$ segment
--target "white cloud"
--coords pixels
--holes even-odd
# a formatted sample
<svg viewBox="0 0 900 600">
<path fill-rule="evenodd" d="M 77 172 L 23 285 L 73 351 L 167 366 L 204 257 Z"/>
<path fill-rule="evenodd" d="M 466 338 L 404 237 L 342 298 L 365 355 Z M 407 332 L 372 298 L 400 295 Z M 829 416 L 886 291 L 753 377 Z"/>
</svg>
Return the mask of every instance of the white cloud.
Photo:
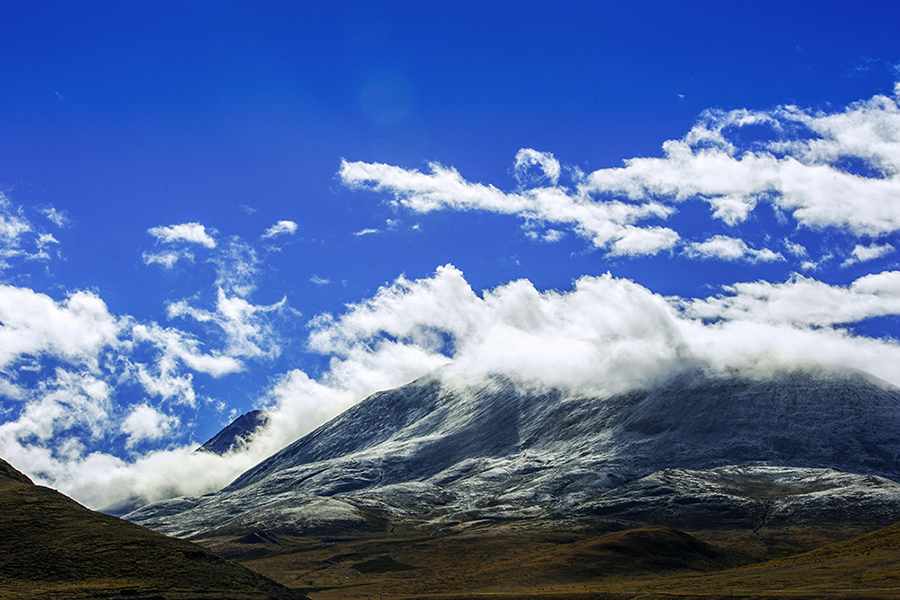
<svg viewBox="0 0 900 600">
<path fill-rule="evenodd" d="M 448 384 L 503 372 L 538 386 L 556 386 L 574 393 L 606 394 L 635 387 L 686 368 L 742 371 L 749 374 L 801 366 L 830 365 L 860 368 L 897 384 L 900 344 L 852 335 L 842 325 L 879 315 L 900 314 L 900 272 L 885 272 L 860 278 L 848 286 L 834 286 L 799 276 L 778 285 L 765 282 L 735 284 L 716 297 L 694 300 L 663 297 L 631 281 L 606 275 L 581 277 L 569 291 L 539 291 L 528 280 L 519 280 L 476 294 L 460 271 L 447 264 L 430 277 L 411 281 L 402 277 L 339 315 L 321 315 L 310 322 L 309 349 L 329 359 L 329 369 L 315 378 L 298 369 L 281 376 L 263 400 L 271 415 L 265 435 L 256 436 L 245 451 L 224 457 L 193 456 L 186 447 L 157 452 L 129 461 L 87 450 L 84 439 L 59 434 L 78 423 L 95 425 L 98 436 L 113 427 L 129 436 L 126 445 L 163 440 L 181 425 L 160 407 L 145 399 L 127 408 L 122 418 L 111 415 L 110 396 L 114 388 L 93 374 L 59 374 L 38 401 L 30 402 L 17 420 L 0 427 L 0 454 L 91 506 L 102 507 L 136 498 L 155 500 L 176 495 L 205 493 L 221 486 L 252 465 L 377 390 L 392 388 L 436 370 Z M 178 397 L 181 383 L 192 389 L 179 361 L 210 374 L 230 372 L 230 357 L 200 354 L 198 342 L 179 331 L 131 323 L 129 337 L 136 344 L 149 343 L 160 350 L 156 364 L 133 363 L 132 376 L 145 375 L 159 386 L 174 385 L 171 397 Z M 213 321 L 229 313 L 237 324 L 256 314 L 254 308 L 238 297 L 222 296 L 223 306 L 205 313 L 182 306 L 185 316 Z M 55 446 L 24 442 L 26 431 L 34 439 L 58 440 Z M 235 339 L 252 339 L 252 330 L 236 328 Z"/>
<path fill-rule="evenodd" d="M 17 420 L 0 425 L 0 444 L 8 444 L 14 441 L 24 441 L 33 437 L 44 442 L 52 439 L 57 433 L 79 426 L 85 427 L 94 438 L 101 436 L 109 420 L 111 388 L 107 383 L 90 374 L 84 373 L 71 373 L 61 369 L 56 369 L 55 377 L 40 385 L 34 401 L 28 403 Z"/>
<path fill-rule="evenodd" d="M 678 234 L 672 230 L 659 227 L 640 228 L 635 225 L 642 220 L 666 218 L 675 210 L 656 201 L 638 202 L 623 202 L 615 200 L 595 201 L 585 194 L 557 186 L 528 189 L 517 193 L 505 193 L 495 187 L 468 182 L 454 169 L 431 163 L 429 173 L 382 164 L 342 161 L 338 175 L 347 187 L 391 193 L 394 197 L 394 203 L 420 213 L 441 209 L 460 210 L 480 210 L 521 216 L 528 222 L 566 224 L 599 248 L 614 246 L 614 254 L 652 254 L 672 247 L 678 240 Z"/>
<path fill-rule="evenodd" d="M 157 264 L 168 270 L 173 268 L 177 261 L 184 258 L 193 262 L 194 256 L 190 251 L 168 251 L 158 253 L 144 252 L 142 256 L 144 263 L 148 265 Z"/>
<path fill-rule="evenodd" d="M 10 201 L 1 191 L 0 194 L 0 246 L 6 253 L 18 248 L 21 236 L 26 233 L 32 231 L 32 226 L 23 215 L 21 209 L 14 210 Z"/>
<path fill-rule="evenodd" d="M 256 250 L 246 242 L 237 236 L 232 236 L 215 255 L 211 260 L 216 266 L 217 276 L 215 282 L 215 286 L 224 290 L 228 293 L 243 297 L 247 296 L 256 289 L 260 260 Z"/>
<path fill-rule="evenodd" d="M 44 260 L 51 258 L 48 249 L 50 245 L 59 243 L 53 235 L 39 230 L 27 219 L 24 208 L 15 206 L 4 193 L 0 191 L 0 270 L 8 269 L 15 259 L 27 261 Z"/>
<path fill-rule="evenodd" d="M 280 351 L 274 330 L 260 318 L 264 314 L 279 310 L 286 304 L 286 298 L 270 306 L 256 306 L 237 296 L 230 297 L 219 287 L 215 311 L 209 311 L 190 306 L 186 301 L 170 303 L 167 310 L 169 318 L 190 317 L 200 322 L 214 323 L 224 332 L 226 341 L 225 357 L 247 357 L 254 358 L 266 356 L 270 357 L 278 355 Z"/>
<path fill-rule="evenodd" d="M 280 220 L 263 234 L 262 238 L 270 238 L 284 234 L 294 234 L 298 227 L 297 223 L 289 220 Z"/>
<path fill-rule="evenodd" d="M 366 235 L 373 234 L 381 233 L 382 232 L 378 229 L 371 228 L 368 228 L 361 230 L 354 233 L 353 235 L 358 237 Z"/>
<path fill-rule="evenodd" d="M 177 426 L 178 422 L 177 418 L 166 415 L 155 408 L 145 403 L 134 407 L 126 418 L 122 421 L 121 431 L 127 435 L 126 447 L 130 448 L 143 441 L 154 441 L 165 437 Z"/>
<path fill-rule="evenodd" d="M 149 229 L 148 232 L 159 240 L 166 242 L 186 242 L 199 244 L 211 249 L 216 247 L 216 242 L 207 231 L 205 227 L 199 223 L 194 222 L 167 226 L 159 226 Z"/>
<path fill-rule="evenodd" d="M 56 225 L 61 228 L 67 226 L 70 222 L 66 212 L 57 209 L 52 206 L 41 211 L 45 217 Z"/>
<path fill-rule="evenodd" d="M 622 195 L 633 200 L 667 197 L 676 202 L 700 197 L 711 205 L 715 216 L 732 225 L 744 221 L 759 201 L 767 201 L 794 217 L 802 225 L 809 228 L 836 227 L 860 235 L 875 235 L 900 229 L 900 208 L 894 200 L 900 190 L 900 113 L 895 100 L 881 95 L 835 114 L 812 113 L 793 107 L 782 107 L 770 112 L 732 111 L 707 111 L 684 139 L 665 142 L 663 158 L 637 158 L 626 161 L 624 168 L 599 170 L 586 176 L 584 193 Z M 742 146 L 737 140 L 741 129 L 748 126 L 767 127 L 772 132 L 770 140 Z M 866 177 L 846 169 L 849 158 L 877 170 L 876 174 Z M 798 136 L 787 133 L 798 130 L 812 134 Z"/>
<path fill-rule="evenodd" d="M 808 256 L 808 250 L 802 245 L 794 242 L 786 238 L 783 242 L 785 247 L 789 253 L 796 257 L 800 258 L 804 258 Z"/>
<path fill-rule="evenodd" d="M 98 296 L 89 292 L 77 292 L 60 302 L 26 288 L 0 285 L 0 367 L 4 367 L 24 356 L 50 354 L 78 363 L 96 367 L 98 354 L 102 348 L 116 342 L 119 327 L 115 318 L 109 313 L 105 304 Z"/>
<path fill-rule="evenodd" d="M 327 285 L 330 283 L 330 280 L 326 278 L 322 278 L 314 274 L 309 280 L 310 282 L 320 286 Z"/>
<path fill-rule="evenodd" d="M 687 316 L 700 319 L 720 319 L 814 328 L 821 328 L 856 322 L 873 317 L 900 314 L 900 271 L 889 271 L 861 277 L 848 286 L 834 286 L 798 274 L 785 283 L 773 283 L 762 281 L 735 284 L 725 287 L 726 294 L 704 299 L 677 301 Z"/>
<path fill-rule="evenodd" d="M 851 257 L 842 263 L 842 266 L 848 266 L 857 263 L 870 261 L 885 256 L 894 252 L 895 248 L 889 244 L 877 245 L 879 244 L 872 244 L 868 246 L 856 245 L 851 253 Z"/>
<path fill-rule="evenodd" d="M 782 255 L 766 248 L 760 250 L 752 249 L 741 239 L 720 235 L 716 235 L 703 242 L 697 242 L 687 245 L 684 252 L 688 257 L 702 259 L 719 259 L 729 261 L 770 262 L 784 260 Z"/>
<path fill-rule="evenodd" d="M 799 276 L 782 284 L 756 283 L 738 284 L 726 289 L 727 295 L 695 300 L 664 298 L 631 281 L 606 276 L 580 278 L 570 292 L 538 291 L 527 280 L 516 281 L 477 295 L 459 271 L 449 265 L 439 269 L 433 277 L 412 281 L 402 277 L 367 301 L 350 307 L 342 316 L 321 315 L 311 322 L 310 348 L 332 358 L 332 371 L 317 383 L 298 373 L 291 380 L 303 382 L 304 393 L 280 397 L 279 406 L 302 401 L 308 414 L 322 409 L 315 399 L 320 392 L 325 397 L 358 381 L 358 389 L 383 389 L 406 374 L 410 379 L 443 364 L 445 378 L 471 378 L 504 371 L 537 384 L 601 394 L 636 386 L 684 368 L 747 372 L 823 365 L 857 368 L 899 384 L 894 361 L 900 360 L 900 346 L 896 342 L 855 336 L 842 326 L 875 316 L 900 314 L 900 273 L 889 272 L 863 277 L 847 287 L 834 286 Z M 348 400 L 322 400 L 343 407 Z"/>
<path fill-rule="evenodd" d="M 466 181 L 455 169 L 429 163 L 429 173 L 382 164 L 342 161 L 338 174 L 347 187 L 391 194 L 394 204 L 422 214 L 435 210 L 480 210 L 520 216 L 528 223 L 567 225 L 597 247 L 608 249 L 612 255 L 646 255 L 672 249 L 679 241 L 678 232 L 658 225 L 646 226 L 641 222 L 650 219 L 665 220 L 675 212 L 675 205 L 691 199 L 707 202 L 713 217 L 732 227 L 746 221 L 760 203 L 768 203 L 807 229 L 837 228 L 857 236 L 878 236 L 900 229 L 900 114 L 896 99 L 879 95 L 832 114 L 802 110 L 789 105 L 769 111 L 706 111 L 683 139 L 665 141 L 662 157 L 626 159 L 623 167 L 601 169 L 583 176 L 572 168 L 574 190 L 558 184 L 563 169 L 552 155 L 523 147 L 515 157 L 516 180 L 531 187 L 508 193 L 490 185 Z M 754 260 L 777 260 L 777 253 L 762 250 Z M 751 128 L 750 141 L 740 135 Z"/>
<path fill-rule="evenodd" d="M 527 148 L 522 148 L 517 153 L 515 159 L 515 174 L 517 181 L 521 184 L 533 185 L 546 180 L 552 185 L 557 185 L 561 171 L 561 166 L 551 153 L 541 152 Z M 535 165 L 541 169 L 541 174 L 536 174 L 531 170 Z"/>
<path fill-rule="evenodd" d="M 241 362 L 232 356 L 217 354 L 203 354 L 199 349 L 200 343 L 194 338 L 180 331 L 170 328 L 164 328 L 154 324 L 149 325 L 134 323 L 131 328 L 131 336 L 137 342 L 147 342 L 158 348 L 161 353 L 156 363 L 163 375 L 170 374 L 177 371 L 176 359 L 195 371 L 205 373 L 215 377 L 221 377 L 225 375 L 243 370 Z"/>
</svg>

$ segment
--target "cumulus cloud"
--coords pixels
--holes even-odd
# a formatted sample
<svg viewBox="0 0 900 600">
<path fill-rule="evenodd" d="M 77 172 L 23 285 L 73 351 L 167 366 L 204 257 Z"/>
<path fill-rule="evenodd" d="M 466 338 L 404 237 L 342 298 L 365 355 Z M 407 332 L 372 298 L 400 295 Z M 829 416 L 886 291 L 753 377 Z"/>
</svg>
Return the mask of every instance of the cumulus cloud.
<svg viewBox="0 0 900 600">
<path fill-rule="evenodd" d="M 196 243 L 211 249 L 216 247 L 216 241 L 207 231 L 205 227 L 201 224 L 196 222 L 165 226 L 159 226 L 149 229 L 148 232 L 159 240 L 165 242 L 179 242 Z"/>
<path fill-rule="evenodd" d="M 130 448 L 143 441 L 159 440 L 169 434 L 179 421 L 175 417 L 166 415 L 157 409 L 145 403 L 134 407 L 122 423 L 121 430 L 128 436 L 126 447 Z"/>
<path fill-rule="evenodd" d="M 743 240 L 723 235 L 716 235 L 705 241 L 688 244 L 685 249 L 685 253 L 688 257 L 703 259 L 718 259 L 728 261 L 745 260 L 749 262 L 770 262 L 785 259 L 782 255 L 766 248 L 759 250 L 750 248 Z"/>
<path fill-rule="evenodd" d="M 104 302 L 95 294 L 88 292 L 77 292 L 60 302 L 26 288 L 0 285 L 0 368 L 7 366 L 24 355 L 51 354 L 94 368 L 98 362 L 98 354 L 102 348 L 115 342 L 118 334 L 118 325 L 116 320 L 109 312 Z"/>
<path fill-rule="evenodd" d="M 262 238 L 270 238 L 285 234 L 294 234 L 298 227 L 297 223 L 289 220 L 280 220 L 263 234 Z"/>
<path fill-rule="evenodd" d="M 695 197 L 710 203 L 714 216 L 732 225 L 744 221 L 759 202 L 770 202 L 808 228 L 832 227 L 846 230 L 856 235 L 876 235 L 896 231 L 900 225 L 900 209 L 893 200 L 900 189 L 900 112 L 895 98 L 878 96 L 834 114 L 806 111 L 790 105 L 770 111 L 707 111 L 684 139 L 665 142 L 663 158 L 637 158 L 626 161 L 623 168 L 598 170 L 586 176 L 582 187 L 585 193 L 617 195 L 640 201 L 648 197 L 666 197 L 677 203 Z M 762 141 L 748 143 L 739 141 L 742 130 L 767 131 Z"/>
<path fill-rule="evenodd" d="M 842 266 L 848 266 L 857 263 L 870 261 L 885 256 L 894 252 L 895 248 L 890 244 L 872 244 L 865 246 L 857 244 L 851 252 L 851 257 L 842 263 Z"/>
</svg>

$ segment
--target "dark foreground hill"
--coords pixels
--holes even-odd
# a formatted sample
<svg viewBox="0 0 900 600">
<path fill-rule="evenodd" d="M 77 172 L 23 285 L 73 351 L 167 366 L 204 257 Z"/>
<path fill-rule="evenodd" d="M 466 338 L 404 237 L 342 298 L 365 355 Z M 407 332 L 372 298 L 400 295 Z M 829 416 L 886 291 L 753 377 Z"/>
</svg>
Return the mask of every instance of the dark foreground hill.
<svg viewBox="0 0 900 600">
<path fill-rule="evenodd" d="M 167 600 L 301 600 L 303 596 L 192 543 L 170 538 L 117 518 L 91 511 L 52 489 L 35 485 L 24 475 L 0 459 L 0 598 L 51 598 L 55 599 L 116 598 Z"/>
</svg>

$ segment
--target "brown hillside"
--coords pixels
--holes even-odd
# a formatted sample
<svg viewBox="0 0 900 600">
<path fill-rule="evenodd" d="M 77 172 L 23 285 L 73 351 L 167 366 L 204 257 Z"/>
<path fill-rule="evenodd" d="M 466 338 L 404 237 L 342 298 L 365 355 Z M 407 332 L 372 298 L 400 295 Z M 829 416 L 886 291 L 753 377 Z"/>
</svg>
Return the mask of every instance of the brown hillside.
<svg viewBox="0 0 900 600">
<path fill-rule="evenodd" d="M 735 596 L 750 597 L 872 598 L 900 598 L 900 522 L 882 529 L 846 540 L 826 545 L 811 551 L 738 569 L 699 576 L 666 580 L 664 584 L 654 587 L 655 592 L 708 596 L 726 592 Z"/>
<path fill-rule="evenodd" d="M 92 511 L 54 490 L 35 484 L 0 458 L 0 598 L 52 598 L 56 599 L 117 598 L 168 600 L 253 600 L 272 599 L 299 600 L 302 596 L 245 568 L 189 542 L 170 538 L 125 521 Z"/>
</svg>

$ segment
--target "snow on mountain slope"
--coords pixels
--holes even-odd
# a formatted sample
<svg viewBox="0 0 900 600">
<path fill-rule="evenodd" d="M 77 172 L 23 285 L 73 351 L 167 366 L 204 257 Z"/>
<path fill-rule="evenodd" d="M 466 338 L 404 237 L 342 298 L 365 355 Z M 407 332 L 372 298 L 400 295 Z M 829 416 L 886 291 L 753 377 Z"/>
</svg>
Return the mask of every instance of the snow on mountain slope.
<svg viewBox="0 0 900 600">
<path fill-rule="evenodd" d="M 763 465 L 804 468 L 829 468 L 900 479 L 900 391 L 861 372 L 790 372 L 766 379 L 683 374 L 653 386 L 605 398 L 568 394 L 560 390 L 535 390 L 500 375 L 476 385 L 456 386 L 432 375 L 395 390 L 377 393 L 243 474 L 223 491 L 199 498 L 183 498 L 144 507 L 126 518 L 174 535 L 189 536 L 216 530 L 253 528 L 307 531 L 333 519 L 350 528 L 372 527 L 384 518 L 455 522 L 484 518 L 530 518 L 574 514 L 608 491 L 666 468 L 709 469 L 726 465 Z"/>
</svg>

